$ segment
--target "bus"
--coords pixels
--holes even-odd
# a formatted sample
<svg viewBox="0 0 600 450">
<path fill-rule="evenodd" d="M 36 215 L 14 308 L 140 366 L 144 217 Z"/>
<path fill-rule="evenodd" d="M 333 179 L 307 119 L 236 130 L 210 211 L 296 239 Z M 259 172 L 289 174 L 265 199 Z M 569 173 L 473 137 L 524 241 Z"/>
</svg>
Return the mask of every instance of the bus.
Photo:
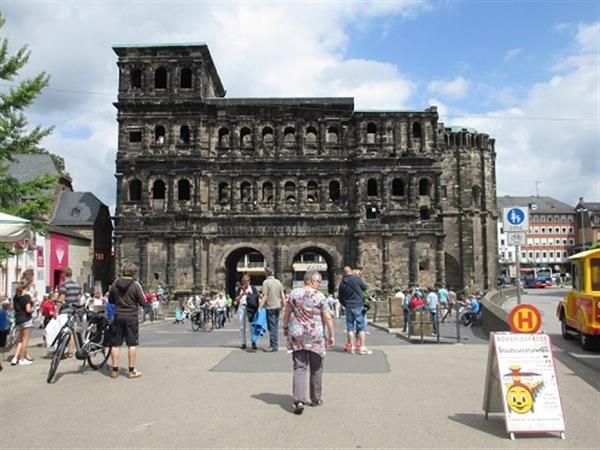
<svg viewBox="0 0 600 450">
<path fill-rule="evenodd" d="M 525 268 L 521 267 L 520 270 L 520 277 L 521 283 L 524 288 L 543 288 L 552 286 L 552 272 L 550 267 L 543 267 Z"/>
</svg>

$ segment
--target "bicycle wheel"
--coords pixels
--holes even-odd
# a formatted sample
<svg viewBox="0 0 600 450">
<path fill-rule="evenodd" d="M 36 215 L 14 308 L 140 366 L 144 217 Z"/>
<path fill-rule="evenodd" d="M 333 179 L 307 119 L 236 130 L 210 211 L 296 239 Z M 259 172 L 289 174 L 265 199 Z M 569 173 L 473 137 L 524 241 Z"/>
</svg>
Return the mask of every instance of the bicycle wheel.
<svg viewBox="0 0 600 450">
<path fill-rule="evenodd" d="M 111 346 L 105 346 L 107 339 L 108 327 L 104 327 L 91 334 L 89 341 L 85 345 L 88 355 L 87 360 L 91 368 L 95 370 L 101 369 L 105 364 L 110 354 Z"/>
<path fill-rule="evenodd" d="M 62 358 L 65 350 L 68 344 L 70 337 L 69 333 L 63 333 L 58 340 L 57 348 L 53 354 L 48 373 L 47 378 L 47 383 L 51 383 Z"/>
<path fill-rule="evenodd" d="M 202 323 L 201 318 L 199 314 L 193 314 L 190 321 L 191 323 L 192 331 L 197 331 L 202 327 Z"/>
</svg>

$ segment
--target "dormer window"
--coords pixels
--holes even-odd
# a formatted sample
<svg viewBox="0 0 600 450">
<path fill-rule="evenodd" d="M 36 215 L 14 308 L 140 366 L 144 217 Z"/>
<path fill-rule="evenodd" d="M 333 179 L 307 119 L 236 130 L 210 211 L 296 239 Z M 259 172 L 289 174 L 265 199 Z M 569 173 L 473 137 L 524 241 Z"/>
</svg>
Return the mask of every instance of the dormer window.
<svg viewBox="0 0 600 450">
<path fill-rule="evenodd" d="M 74 217 L 79 217 L 81 212 L 80 209 L 76 208 L 73 208 L 71 212 L 71 216 Z"/>
</svg>

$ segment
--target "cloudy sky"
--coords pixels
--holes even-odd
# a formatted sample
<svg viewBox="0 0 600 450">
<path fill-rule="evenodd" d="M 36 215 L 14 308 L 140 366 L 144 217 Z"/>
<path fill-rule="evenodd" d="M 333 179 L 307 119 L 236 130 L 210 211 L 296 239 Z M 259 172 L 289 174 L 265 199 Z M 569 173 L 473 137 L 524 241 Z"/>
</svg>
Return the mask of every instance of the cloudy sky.
<svg viewBox="0 0 600 450">
<path fill-rule="evenodd" d="M 600 90 L 600 9 L 596 1 L 447 1 L 271 2 L 52 1 L 2 0 L 1 13 L 8 20 L 1 37 L 8 37 L 13 51 L 26 43 L 32 51 L 30 62 L 20 74 L 27 78 L 45 69 L 51 76 L 50 85 L 29 111 L 31 124 L 56 125 L 55 132 L 42 143 L 47 149 L 64 157 L 76 190 L 92 191 L 114 211 L 115 195 L 114 164 L 117 141 L 116 111 L 112 104 L 116 99 L 118 73 L 112 44 L 207 42 L 229 97 L 354 96 L 356 109 L 421 109 L 437 104 L 443 123 L 473 127 L 496 137 L 498 195 L 536 195 L 549 195 L 574 206 L 581 195 L 588 201 L 600 202 Z"/>
</svg>

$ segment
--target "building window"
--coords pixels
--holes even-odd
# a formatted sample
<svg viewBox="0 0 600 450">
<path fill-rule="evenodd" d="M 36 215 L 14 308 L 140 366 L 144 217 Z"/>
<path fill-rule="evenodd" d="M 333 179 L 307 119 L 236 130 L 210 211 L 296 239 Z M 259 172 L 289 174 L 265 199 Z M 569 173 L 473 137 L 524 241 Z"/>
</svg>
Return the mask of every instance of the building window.
<svg viewBox="0 0 600 450">
<path fill-rule="evenodd" d="M 562 227 L 561 229 L 561 233 L 564 234 L 568 233 L 567 232 L 567 228 L 566 227 Z"/>
<path fill-rule="evenodd" d="M 141 89 L 142 87 L 142 72 L 140 69 L 136 68 L 131 73 L 131 88 L 134 89 Z"/>
<path fill-rule="evenodd" d="M 531 251 L 529 251 L 528 254 L 529 259 L 532 259 L 533 257 L 533 252 Z"/>
<path fill-rule="evenodd" d="M 378 194 L 377 181 L 374 179 L 369 179 L 367 183 L 367 196 L 377 196 Z"/>
<path fill-rule="evenodd" d="M 319 201 L 319 190 L 317 182 L 313 180 L 312 180 L 307 183 L 307 203 L 318 203 Z"/>
<path fill-rule="evenodd" d="M 568 230 L 568 234 L 572 234 L 573 232 L 573 227 L 569 227 Z"/>
<path fill-rule="evenodd" d="M 512 260 L 512 253 L 510 250 L 508 253 L 508 259 L 511 260 Z"/>
<path fill-rule="evenodd" d="M 554 231 L 555 231 L 556 234 L 560 233 L 560 229 L 559 227 L 555 227 Z"/>
<path fill-rule="evenodd" d="M 574 240 L 575 239 L 571 238 L 569 240 L 569 245 L 574 245 Z"/>
<path fill-rule="evenodd" d="M 156 180 L 153 185 L 152 194 L 152 198 L 155 200 L 164 200 L 165 198 L 166 187 L 165 183 L 161 180 Z"/>
<path fill-rule="evenodd" d="M 336 127 L 330 127 L 327 131 L 327 143 L 332 144 L 338 144 L 339 140 L 338 135 L 338 131 Z"/>
<path fill-rule="evenodd" d="M 332 180 L 329 184 L 329 200 L 333 202 L 336 202 L 340 200 L 340 183 L 336 180 Z"/>
<path fill-rule="evenodd" d="M 184 125 L 180 127 L 180 129 L 179 144 L 188 145 L 190 142 L 190 130 L 188 126 Z"/>
<path fill-rule="evenodd" d="M 533 227 L 533 230 L 534 234 L 538 234 L 539 232 L 539 228 L 537 227 Z"/>
<path fill-rule="evenodd" d="M 134 179 L 129 182 L 129 201 L 136 202 L 142 201 L 141 200 L 141 196 L 142 186 L 141 181 L 137 179 Z"/>
<path fill-rule="evenodd" d="M 392 184 L 392 195 L 395 196 L 403 196 L 405 195 L 405 191 L 404 180 L 400 178 L 394 178 Z"/>
<path fill-rule="evenodd" d="M 229 129 L 225 127 L 221 127 L 218 132 L 219 146 L 225 148 L 230 146 Z"/>
<path fill-rule="evenodd" d="M 79 217 L 81 212 L 80 209 L 76 208 L 73 208 L 71 212 L 71 216 L 74 217 Z"/>
<path fill-rule="evenodd" d="M 545 234 L 546 233 L 546 229 L 545 227 L 541 227 L 541 234 Z"/>
<path fill-rule="evenodd" d="M 186 179 L 182 179 L 178 181 L 178 200 L 181 201 L 189 201 L 191 196 L 190 195 L 190 182 Z"/>
<path fill-rule="evenodd" d="M 165 127 L 161 125 L 157 125 L 155 128 L 155 144 L 158 145 L 163 145 L 165 142 L 165 138 L 166 134 Z"/>
<path fill-rule="evenodd" d="M 526 257 L 526 252 L 521 252 L 521 256 L 524 260 Z"/>
<path fill-rule="evenodd" d="M 166 89 L 167 87 L 167 72 L 165 68 L 161 67 L 155 70 L 155 89 Z"/>
<path fill-rule="evenodd" d="M 180 88 L 184 89 L 188 89 L 192 88 L 192 71 L 191 69 L 186 67 L 182 69 L 181 73 L 180 84 Z"/>
<path fill-rule="evenodd" d="M 262 202 L 267 203 L 272 203 L 274 199 L 273 198 L 273 185 L 272 183 L 267 181 L 263 183 L 262 188 Z"/>
<path fill-rule="evenodd" d="M 537 251 L 536 250 L 535 255 L 536 260 L 540 258 L 540 253 L 541 252 Z"/>
<path fill-rule="evenodd" d="M 289 181 L 285 183 L 284 188 L 284 194 L 285 202 L 289 204 L 297 203 L 296 202 L 296 187 L 294 183 L 290 181 Z"/>
<path fill-rule="evenodd" d="M 284 144 L 290 146 L 290 145 L 294 145 L 296 141 L 295 130 L 293 127 L 286 127 L 284 131 Z"/>
<path fill-rule="evenodd" d="M 377 128 L 375 124 L 373 123 L 368 123 L 367 126 L 367 132 L 366 136 L 368 145 L 369 144 L 374 144 L 376 140 L 376 136 Z"/>
<path fill-rule="evenodd" d="M 229 203 L 229 187 L 228 183 L 224 182 L 221 182 L 218 187 L 218 199 L 219 203 L 224 204 Z"/>
<path fill-rule="evenodd" d="M 550 259 L 553 259 L 554 257 L 554 252 L 552 251 L 551 250 L 548 254 Z"/>
<path fill-rule="evenodd" d="M 412 128 L 412 137 L 415 138 L 421 138 L 422 136 L 422 131 L 421 124 L 418 122 L 414 122 Z"/>
<path fill-rule="evenodd" d="M 129 134 L 129 142 L 132 143 L 141 143 L 142 141 L 142 131 L 130 131 Z"/>
<path fill-rule="evenodd" d="M 429 220 L 430 218 L 430 209 L 426 206 L 424 206 L 420 208 L 420 219 L 423 220 Z"/>
<path fill-rule="evenodd" d="M 240 188 L 240 195 L 242 203 L 250 203 L 252 200 L 252 188 L 250 183 L 246 181 L 245 181 L 241 183 Z"/>
<path fill-rule="evenodd" d="M 264 127 L 262 131 L 262 142 L 265 144 L 269 145 L 273 144 L 274 140 L 273 129 L 270 127 Z"/>
<path fill-rule="evenodd" d="M 544 250 L 542 253 L 542 258 L 544 258 L 544 260 L 547 256 L 547 254 Z"/>
<path fill-rule="evenodd" d="M 553 216 L 548 216 L 548 222 L 553 222 Z"/>
<path fill-rule="evenodd" d="M 317 130 L 313 127 L 311 126 L 307 128 L 306 133 L 305 140 L 306 144 L 311 145 L 316 145 L 317 143 Z"/>
<path fill-rule="evenodd" d="M 419 195 L 422 196 L 429 196 L 430 194 L 430 184 L 429 179 L 425 178 L 421 178 L 419 181 Z"/>
<path fill-rule="evenodd" d="M 253 147 L 252 146 L 252 134 L 251 130 L 247 127 L 243 127 L 240 131 L 240 138 L 241 146 L 247 148 Z"/>
</svg>

